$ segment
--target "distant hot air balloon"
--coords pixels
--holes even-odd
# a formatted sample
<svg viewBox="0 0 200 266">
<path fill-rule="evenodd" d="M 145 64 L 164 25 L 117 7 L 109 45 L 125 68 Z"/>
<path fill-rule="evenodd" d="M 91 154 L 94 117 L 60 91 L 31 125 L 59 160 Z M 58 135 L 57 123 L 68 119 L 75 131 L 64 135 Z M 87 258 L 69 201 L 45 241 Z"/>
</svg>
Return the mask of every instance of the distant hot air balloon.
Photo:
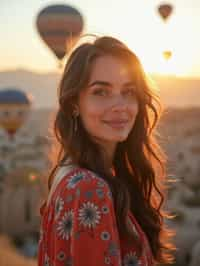
<svg viewBox="0 0 200 266">
<path fill-rule="evenodd" d="M 172 53 L 173 52 L 169 51 L 165 50 L 167 51 L 163 51 L 163 56 L 165 60 L 169 60 L 171 58 L 172 54 Z"/>
<path fill-rule="evenodd" d="M 0 93 L 0 126 L 4 128 L 8 134 L 11 139 L 12 139 L 17 130 L 22 126 L 26 119 L 30 109 L 31 101 L 31 97 L 26 94 L 23 92 L 17 89 L 13 89 L 9 88 L 10 89 L 1 90 Z"/>
<path fill-rule="evenodd" d="M 162 4 L 158 6 L 158 11 L 163 20 L 166 21 L 169 17 L 171 14 L 173 10 L 173 6 L 170 4 Z"/>
<path fill-rule="evenodd" d="M 41 10 L 37 17 L 36 23 L 38 31 L 41 37 L 50 49 L 51 49 L 58 59 L 60 63 L 65 55 L 75 44 L 78 40 L 80 36 L 83 29 L 84 21 L 82 16 L 80 12 L 75 8 L 68 5 L 51 5 Z"/>
<path fill-rule="evenodd" d="M 162 3 L 164 4 L 160 4 L 157 8 L 157 10 L 159 14 L 163 20 L 165 22 L 166 22 L 172 13 L 173 11 L 173 7 L 172 5 L 167 3 Z M 169 50 L 164 50 L 162 53 L 164 59 L 167 61 L 172 57 L 172 52 Z M 166 34 L 164 31 L 165 36 L 166 38 Z M 169 49 L 168 47 L 167 49 Z M 167 41 L 168 43 L 168 40 Z"/>
</svg>

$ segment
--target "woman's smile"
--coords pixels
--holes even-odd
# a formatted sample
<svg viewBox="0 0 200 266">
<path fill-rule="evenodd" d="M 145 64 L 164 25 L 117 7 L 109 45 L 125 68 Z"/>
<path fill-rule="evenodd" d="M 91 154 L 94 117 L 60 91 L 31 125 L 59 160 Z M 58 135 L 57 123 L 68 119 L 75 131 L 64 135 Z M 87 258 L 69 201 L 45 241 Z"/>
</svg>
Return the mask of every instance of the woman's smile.
<svg viewBox="0 0 200 266">
<path fill-rule="evenodd" d="M 115 129 L 122 129 L 126 127 L 128 123 L 128 120 L 111 120 L 107 121 L 103 121 L 105 124 Z"/>
</svg>

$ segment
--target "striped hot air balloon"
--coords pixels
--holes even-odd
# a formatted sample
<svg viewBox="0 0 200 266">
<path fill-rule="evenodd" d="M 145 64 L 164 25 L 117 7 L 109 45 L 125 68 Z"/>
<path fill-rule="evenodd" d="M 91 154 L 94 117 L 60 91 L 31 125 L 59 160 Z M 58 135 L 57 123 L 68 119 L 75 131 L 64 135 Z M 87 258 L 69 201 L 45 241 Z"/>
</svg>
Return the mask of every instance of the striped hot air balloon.
<svg viewBox="0 0 200 266">
<path fill-rule="evenodd" d="M 12 139 L 17 131 L 23 124 L 25 122 L 30 109 L 31 103 L 31 97 L 29 96 L 25 93 L 24 92 L 17 89 L 8 88 L 0 91 L 0 126 L 6 130 L 6 131 L 11 139 Z"/>
<path fill-rule="evenodd" d="M 37 28 L 39 33 L 41 37 L 47 45 L 53 52 L 61 63 L 62 60 L 65 55 L 73 46 L 78 40 L 81 34 L 83 29 L 84 21 L 82 16 L 80 12 L 75 8 L 68 5 L 51 5 L 41 10 L 38 15 L 36 21 Z"/>
<path fill-rule="evenodd" d="M 161 16 L 164 21 L 166 21 L 168 19 L 171 14 L 173 10 L 173 6 L 170 4 L 162 4 L 158 6 L 158 12 L 160 16 Z"/>
</svg>

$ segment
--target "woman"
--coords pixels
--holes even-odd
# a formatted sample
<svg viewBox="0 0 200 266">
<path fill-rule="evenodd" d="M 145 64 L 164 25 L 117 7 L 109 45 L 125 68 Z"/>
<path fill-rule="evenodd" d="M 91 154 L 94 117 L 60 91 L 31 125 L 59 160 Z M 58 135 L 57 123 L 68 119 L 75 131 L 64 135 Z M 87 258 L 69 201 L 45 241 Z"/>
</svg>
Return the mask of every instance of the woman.
<svg viewBox="0 0 200 266">
<path fill-rule="evenodd" d="M 123 265 L 127 266 L 134 265 L 148 266 L 160 263 L 169 263 L 174 259 L 170 252 L 174 247 L 167 239 L 170 233 L 164 226 L 163 218 L 168 217 L 161 208 L 164 200 L 165 164 L 162 153 L 153 136 L 153 130 L 159 118 L 160 110 L 159 102 L 148 83 L 141 65 L 135 54 L 119 41 L 111 37 L 102 37 L 97 39 L 92 43 L 84 43 L 73 51 L 65 67 L 59 90 L 59 108 L 56 115 L 55 124 L 55 133 L 60 148 L 56 164 L 49 178 L 49 197 L 41 209 L 42 218 L 38 254 L 38 260 L 39 266 L 50 265 L 96 266 L 111 265 L 116 266 Z"/>
</svg>

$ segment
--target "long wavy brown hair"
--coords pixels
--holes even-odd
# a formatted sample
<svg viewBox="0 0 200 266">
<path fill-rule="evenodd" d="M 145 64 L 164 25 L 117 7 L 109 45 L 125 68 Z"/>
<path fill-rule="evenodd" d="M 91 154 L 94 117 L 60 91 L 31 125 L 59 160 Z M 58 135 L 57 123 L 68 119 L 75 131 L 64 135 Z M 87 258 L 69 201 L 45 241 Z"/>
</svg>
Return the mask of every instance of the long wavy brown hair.
<svg viewBox="0 0 200 266">
<path fill-rule="evenodd" d="M 55 118 L 54 125 L 54 130 L 56 142 L 56 147 L 59 151 L 54 159 L 54 164 L 48 179 L 48 189 L 50 190 L 56 169 L 63 164 L 68 156 L 79 166 L 95 172 L 109 184 L 113 197 L 117 223 L 120 237 L 125 238 L 129 241 L 133 241 L 137 248 L 138 255 L 140 256 L 142 251 L 142 247 L 141 243 L 131 228 L 128 219 L 128 211 L 130 210 L 135 217 L 145 233 L 150 244 L 155 261 L 155 265 L 160 263 L 165 264 L 172 264 L 174 259 L 173 251 L 176 249 L 172 242 L 171 238 L 175 233 L 167 228 L 163 219 L 170 219 L 171 217 L 163 208 L 166 197 L 167 186 L 166 167 L 166 157 L 158 142 L 158 135 L 156 131 L 156 127 L 163 110 L 160 101 L 139 60 L 135 54 L 124 44 L 120 41 L 112 37 L 106 36 L 96 38 L 93 42 L 85 42 L 75 49 L 71 54 L 66 64 L 58 91 L 59 105 Z M 94 61 L 98 58 L 107 55 L 111 55 L 122 60 L 127 67 L 132 71 L 133 78 L 137 89 L 137 94 L 139 109 L 134 125 L 126 140 L 117 144 L 113 162 L 113 167 L 115 174 L 115 179 L 111 174 L 105 155 L 101 147 L 96 143 L 92 139 L 85 129 L 79 115 L 77 126 L 77 132 L 74 131 L 74 124 L 73 109 L 78 99 L 80 91 L 87 87 Z"/>
</svg>

